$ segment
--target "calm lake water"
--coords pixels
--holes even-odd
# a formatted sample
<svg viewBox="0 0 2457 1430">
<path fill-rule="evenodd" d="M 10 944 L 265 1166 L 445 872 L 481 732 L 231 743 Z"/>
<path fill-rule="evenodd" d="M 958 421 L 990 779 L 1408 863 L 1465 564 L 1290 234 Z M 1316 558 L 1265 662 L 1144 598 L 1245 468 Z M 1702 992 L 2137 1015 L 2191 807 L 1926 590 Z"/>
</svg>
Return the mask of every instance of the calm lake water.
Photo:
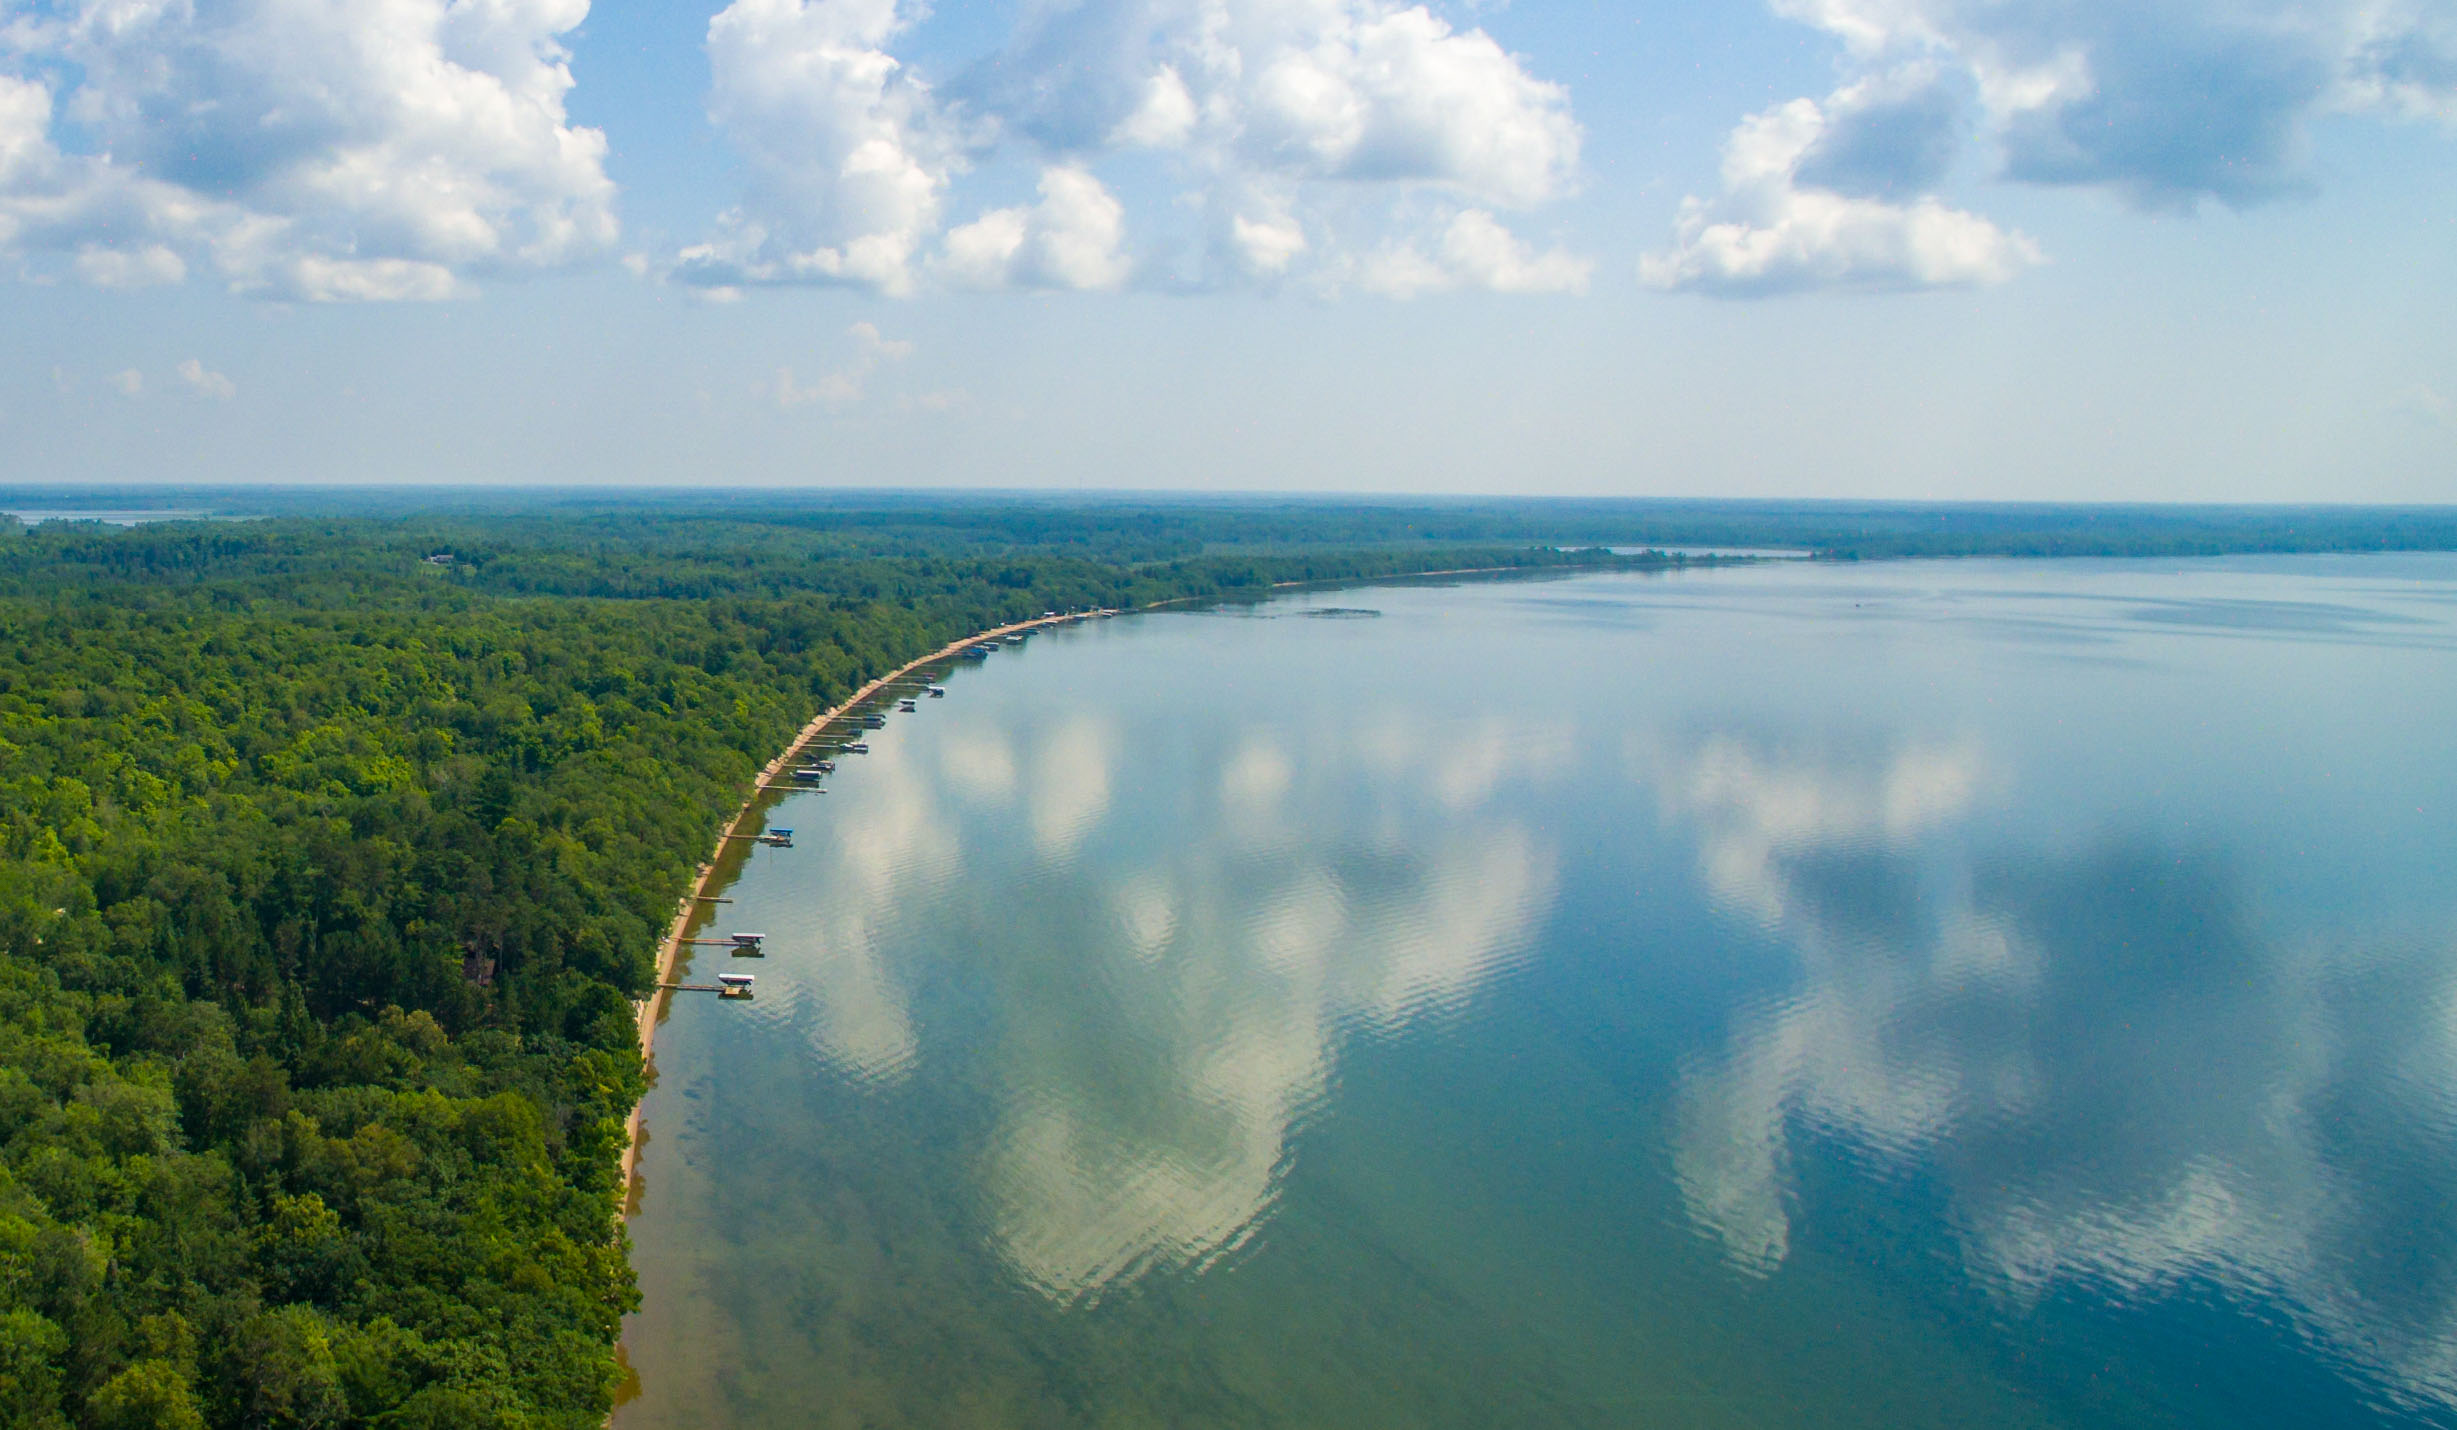
<svg viewBox="0 0 2457 1430">
<path fill-rule="evenodd" d="M 716 927 L 765 930 L 765 961 L 699 960 L 758 973 L 756 1001 L 680 996 L 660 1034 L 634 1249 L 646 1300 L 627 1337 L 641 1387 L 618 1426 L 2457 1426 L 2457 558 L 1815 565 L 1314 593 L 1237 611 L 1128 617 L 1053 633 L 955 673 L 814 795 L 778 806 L 798 845 L 751 856 Z"/>
</svg>

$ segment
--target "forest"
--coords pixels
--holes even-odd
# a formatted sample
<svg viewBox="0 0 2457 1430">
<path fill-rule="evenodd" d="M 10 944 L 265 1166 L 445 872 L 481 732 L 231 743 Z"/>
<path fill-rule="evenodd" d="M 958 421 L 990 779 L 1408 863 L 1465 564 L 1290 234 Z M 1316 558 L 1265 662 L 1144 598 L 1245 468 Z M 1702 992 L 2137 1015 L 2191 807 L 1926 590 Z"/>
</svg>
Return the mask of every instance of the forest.
<svg viewBox="0 0 2457 1430">
<path fill-rule="evenodd" d="M 1655 566 L 1680 559 L 1515 543 L 1218 543 L 1171 517 L 1052 509 L 767 515 L 739 506 L 300 514 L 116 528 L 0 521 L 0 1423 L 8 1427 L 579 1427 L 603 1424 L 619 1383 L 616 1337 L 635 1296 L 617 1209 L 624 1119 L 644 1088 L 631 1003 L 648 987 L 661 926 L 755 771 L 805 720 L 870 677 L 965 633 L 1044 610 L 1228 597 L 1282 583 L 1483 567 Z"/>
</svg>

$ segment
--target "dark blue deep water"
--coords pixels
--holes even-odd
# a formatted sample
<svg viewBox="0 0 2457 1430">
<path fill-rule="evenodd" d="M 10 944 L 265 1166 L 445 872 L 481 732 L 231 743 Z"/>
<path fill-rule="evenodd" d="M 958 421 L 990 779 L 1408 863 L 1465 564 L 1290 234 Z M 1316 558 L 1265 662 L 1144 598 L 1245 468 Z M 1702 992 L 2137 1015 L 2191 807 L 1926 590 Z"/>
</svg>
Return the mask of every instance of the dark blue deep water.
<svg viewBox="0 0 2457 1430">
<path fill-rule="evenodd" d="M 717 925 L 769 934 L 755 1001 L 679 996 L 659 1035 L 635 1244 L 645 1301 L 626 1342 L 641 1383 L 619 1426 L 2457 1426 L 2457 559 L 2378 557 L 2214 561 L 1815 565 L 1309 593 L 1251 608 L 1098 621 L 960 668 L 814 794 L 773 809 L 798 844 L 750 858 Z"/>
</svg>

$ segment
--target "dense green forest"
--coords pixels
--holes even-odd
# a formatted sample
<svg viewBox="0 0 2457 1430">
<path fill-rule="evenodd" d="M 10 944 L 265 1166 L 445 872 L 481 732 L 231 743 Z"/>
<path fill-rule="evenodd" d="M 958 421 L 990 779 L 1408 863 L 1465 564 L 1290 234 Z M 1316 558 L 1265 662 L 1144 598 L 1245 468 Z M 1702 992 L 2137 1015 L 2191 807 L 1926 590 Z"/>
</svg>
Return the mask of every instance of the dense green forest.
<svg viewBox="0 0 2457 1430">
<path fill-rule="evenodd" d="M 1662 561 L 1538 547 L 1223 550 L 1139 519 L 1096 515 L 872 520 L 612 510 L 315 517 L 111 528 L 0 523 L 0 1424 L 10 1427 L 583 1427 L 603 1422 L 618 1380 L 613 1341 L 634 1294 L 617 1213 L 621 1129 L 643 1086 L 630 1001 L 647 987 L 661 925 L 755 770 L 812 713 L 875 674 L 970 631 L 1053 607 L 1119 606 L 1434 568 Z"/>
</svg>

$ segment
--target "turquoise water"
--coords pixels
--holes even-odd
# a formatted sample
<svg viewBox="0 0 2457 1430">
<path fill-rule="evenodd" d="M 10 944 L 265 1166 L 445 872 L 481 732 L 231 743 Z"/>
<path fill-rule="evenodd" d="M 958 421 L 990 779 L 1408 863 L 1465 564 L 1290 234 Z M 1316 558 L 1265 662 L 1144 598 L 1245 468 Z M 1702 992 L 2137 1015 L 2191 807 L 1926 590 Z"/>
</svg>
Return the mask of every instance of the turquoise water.
<svg viewBox="0 0 2457 1430">
<path fill-rule="evenodd" d="M 641 1384 L 618 1426 L 2457 1426 L 2457 558 L 2381 557 L 2230 561 L 1813 565 L 1312 593 L 1242 610 L 1126 617 L 1052 633 L 968 667 L 773 815 L 798 845 L 751 856 L 716 927 L 764 930 L 758 977 L 751 1003 L 681 995 L 659 1035 L 634 1251 L 646 1300 L 626 1339 Z"/>
</svg>

